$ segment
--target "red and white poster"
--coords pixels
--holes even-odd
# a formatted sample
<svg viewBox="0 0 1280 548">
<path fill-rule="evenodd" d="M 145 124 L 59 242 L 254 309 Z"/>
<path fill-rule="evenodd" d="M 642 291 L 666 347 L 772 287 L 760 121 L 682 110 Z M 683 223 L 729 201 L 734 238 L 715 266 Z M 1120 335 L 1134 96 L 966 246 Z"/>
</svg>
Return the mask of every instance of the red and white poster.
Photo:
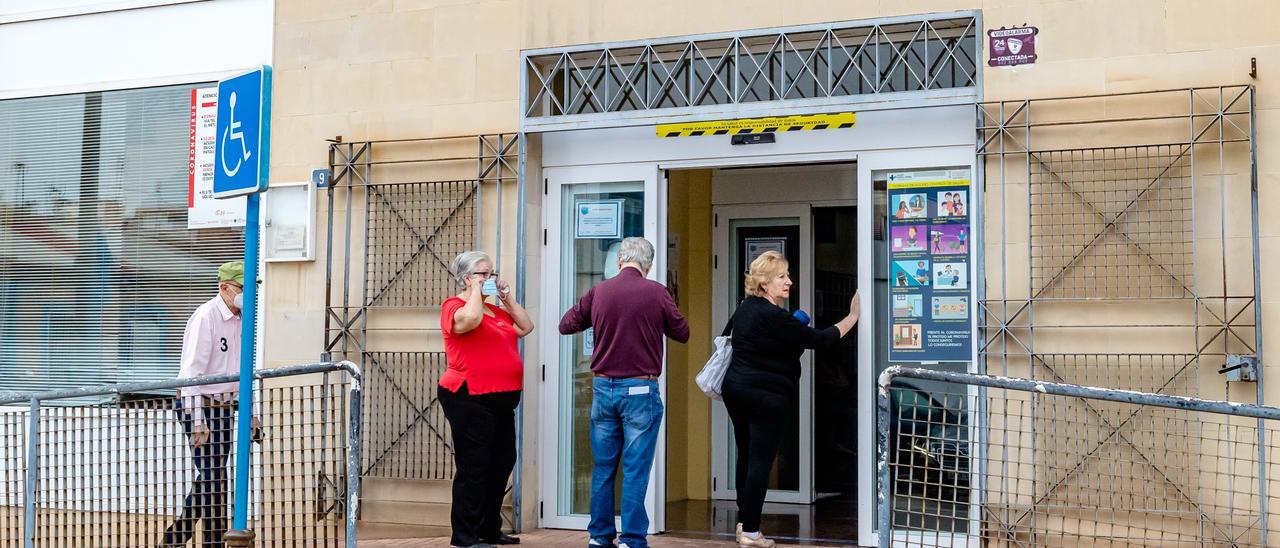
<svg viewBox="0 0 1280 548">
<path fill-rule="evenodd" d="M 246 219 L 246 198 L 242 197 L 221 200 L 213 198 L 214 161 L 215 157 L 217 105 L 217 87 L 192 89 L 190 104 L 190 134 L 188 192 L 188 229 L 244 226 Z"/>
</svg>

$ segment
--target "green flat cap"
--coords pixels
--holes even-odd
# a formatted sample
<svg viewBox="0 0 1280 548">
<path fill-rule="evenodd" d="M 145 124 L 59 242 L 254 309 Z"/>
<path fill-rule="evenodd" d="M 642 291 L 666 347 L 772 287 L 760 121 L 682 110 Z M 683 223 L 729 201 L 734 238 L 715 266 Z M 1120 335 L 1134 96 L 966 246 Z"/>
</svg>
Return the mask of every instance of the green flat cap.
<svg viewBox="0 0 1280 548">
<path fill-rule="evenodd" d="M 244 282 L 244 266 L 243 261 L 230 261 L 219 266 L 218 273 L 218 282 L 233 282 L 243 286 Z"/>
</svg>

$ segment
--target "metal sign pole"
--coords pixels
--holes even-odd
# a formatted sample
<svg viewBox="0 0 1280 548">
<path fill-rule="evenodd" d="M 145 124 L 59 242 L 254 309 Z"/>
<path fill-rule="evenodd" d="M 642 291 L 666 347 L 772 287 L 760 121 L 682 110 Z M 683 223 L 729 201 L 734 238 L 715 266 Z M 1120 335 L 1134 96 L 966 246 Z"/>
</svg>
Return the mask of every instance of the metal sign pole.
<svg viewBox="0 0 1280 548">
<path fill-rule="evenodd" d="M 239 379 L 234 495 L 232 529 L 223 537 L 228 547 L 251 547 L 255 536 L 248 528 L 248 514 L 251 471 L 254 367 L 256 339 L 257 277 L 259 263 L 260 193 L 267 188 L 268 173 L 271 82 L 271 68 L 265 65 L 260 68 L 219 82 L 216 158 L 219 168 L 215 170 L 213 196 L 217 198 L 246 197 L 246 213 L 241 345 Z"/>
<path fill-rule="evenodd" d="M 259 216 L 260 194 L 255 193 L 247 195 L 244 265 L 244 300 L 242 310 L 242 324 L 238 413 L 233 514 L 233 530 L 239 532 L 247 531 L 248 498 L 251 458 L 251 434 L 253 410 L 253 373 L 256 339 L 257 270 L 259 251 Z"/>
</svg>

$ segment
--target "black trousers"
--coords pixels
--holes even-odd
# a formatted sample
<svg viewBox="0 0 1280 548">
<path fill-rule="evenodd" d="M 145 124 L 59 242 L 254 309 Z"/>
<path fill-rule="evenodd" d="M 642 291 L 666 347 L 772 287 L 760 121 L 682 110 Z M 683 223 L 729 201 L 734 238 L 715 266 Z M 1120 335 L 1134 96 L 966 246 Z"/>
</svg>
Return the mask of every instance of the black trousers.
<svg viewBox="0 0 1280 548">
<path fill-rule="evenodd" d="M 468 546 L 479 543 L 484 539 L 494 539 L 502 534 L 501 508 L 508 480 L 516 460 L 515 429 L 514 411 L 522 394 L 518 391 L 471 395 L 465 382 L 456 393 L 438 386 L 438 399 L 449 422 L 453 436 L 456 470 L 452 488 L 451 526 L 452 530 L 451 544 L 455 546 Z"/>
<path fill-rule="evenodd" d="M 735 382 L 727 375 L 722 386 L 722 396 L 732 424 L 736 443 L 737 460 L 735 469 L 738 515 L 744 531 L 759 532 L 762 508 L 768 489 L 769 478 L 789 413 L 792 396 L 790 391 L 767 388 L 746 383 Z"/>
<path fill-rule="evenodd" d="M 205 548 L 223 548 L 223 535 L 228 529 L 227 511 L 228 485 L 227 465 L 232 447 L 234 409 L 230 406 L 205 406 L 203 410 L 206 425 L 210 431 L 209 439 L 199 447 L 192 450 L 193 458 L 197 473 L 194 483 L 185 498 L 181 515 L 164 531 L 163 546 L 174 547 L 186 545 L 194 535 L 197 521 L 201 522 L 203 532 L 201 546 Z M 188 441 L 192 435 L 193 421 L 179 401 L 176 411 Z"/>
</svg>

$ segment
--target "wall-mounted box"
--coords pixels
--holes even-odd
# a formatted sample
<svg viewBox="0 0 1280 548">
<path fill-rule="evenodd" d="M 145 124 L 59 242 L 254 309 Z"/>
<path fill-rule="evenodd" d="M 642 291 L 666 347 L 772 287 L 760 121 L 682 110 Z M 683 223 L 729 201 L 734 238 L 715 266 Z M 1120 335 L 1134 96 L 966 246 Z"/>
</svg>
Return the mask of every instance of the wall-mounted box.
<svg viewBox="0 0 1280 548">
<path fill-rule="evenodd" d="M 316 208 L 316 187 L 309 182 L 272 184 L 264 196 L 266 262 L 314 261 Z"/>
</svg>

